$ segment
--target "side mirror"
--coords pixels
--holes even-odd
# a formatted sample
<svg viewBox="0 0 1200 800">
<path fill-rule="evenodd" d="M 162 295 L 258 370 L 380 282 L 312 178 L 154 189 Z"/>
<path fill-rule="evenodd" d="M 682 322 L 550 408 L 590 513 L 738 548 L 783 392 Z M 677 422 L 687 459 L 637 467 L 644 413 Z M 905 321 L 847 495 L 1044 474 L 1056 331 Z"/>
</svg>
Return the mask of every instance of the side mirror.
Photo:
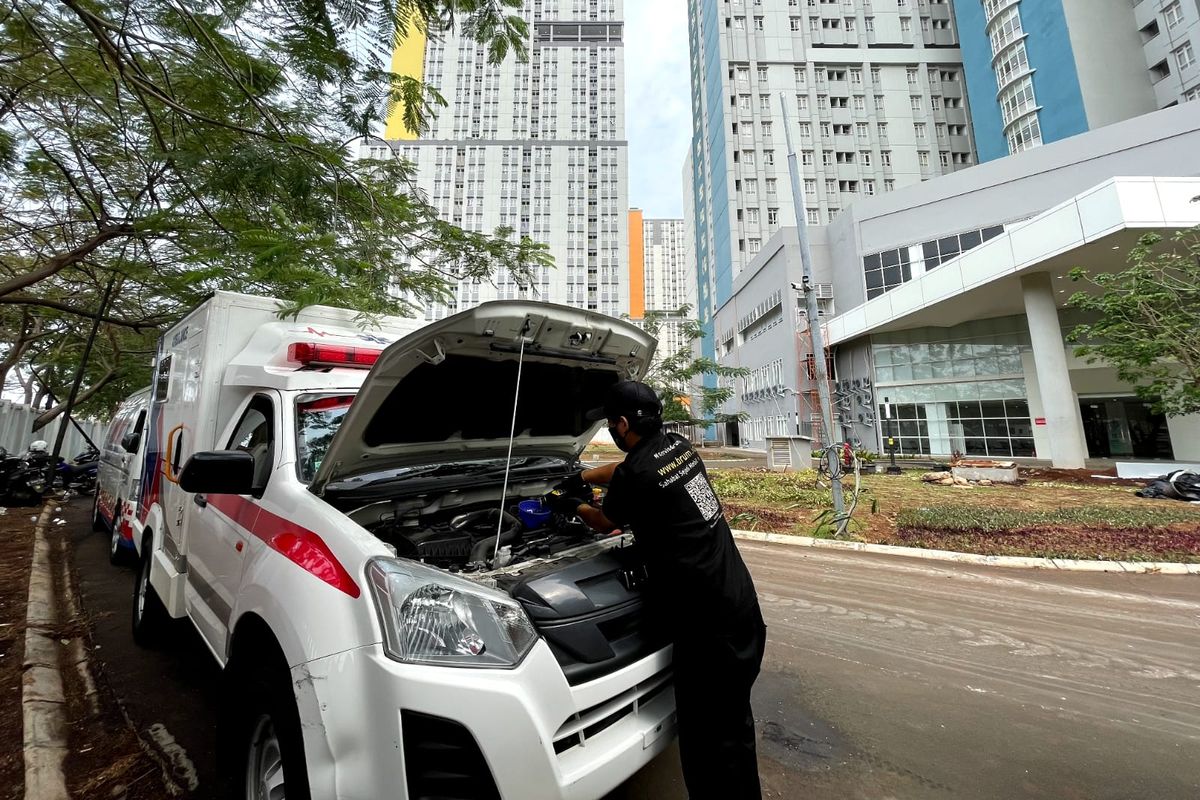
<svg viewBox="0 0 1200 800">
<path fill-rule="evenodd" d="M 201 494 L 251 494 L 254 490 L 253 486 L 255 466 L 254 457 L 249 453 L 238 450 L 222 450 L 194 453 L 185 464 L 179 477 L 179 485 L 185 492 Z"/>
<path fill-rule="evenodd" d="M 121 447 L 128 453 L 135 453 L 140 445 L 140 433 L 130 432 L 123 436 L 120 443 Z"/>
</svg>

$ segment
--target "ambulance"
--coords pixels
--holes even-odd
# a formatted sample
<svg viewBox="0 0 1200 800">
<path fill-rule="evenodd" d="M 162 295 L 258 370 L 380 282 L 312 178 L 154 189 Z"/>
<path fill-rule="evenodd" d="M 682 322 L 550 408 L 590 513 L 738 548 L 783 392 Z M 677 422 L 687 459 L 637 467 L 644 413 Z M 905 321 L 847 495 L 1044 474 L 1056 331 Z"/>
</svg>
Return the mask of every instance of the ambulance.
<svg viewBox="0 0 1200 800">
<path fill-rule="evenodd" d="M 503 798 L 517 800 L 603 797 L 667 747 L 676 729 L 670 647 L 642 605 L 652 585 L 631 535 L 593 533 L 580 520 L 553 514 L 539 501 L 580 468 L 579 457 L 597 427 L 584 416 L 614 381 L 642 378 L 653 356 L 655 340 L 632 324 L 585 310 L 527 301 L 488 302 L 422 328 L 400 318 L 367 319 L 347 310 L 313 306 L 289 317 L 276 300 L 219 292 L 161 336 L 146 424 L 146 455 L 133 531 L 139 559 L 131 614 L 134 638 L 150 645 L 171 618 L 188 618 L 223 669 L 227 692 L 220 739 L 246 798 Z"/>
<path fill-rule="evenodd" d="M 138 492 L 138 483 L 142 474 L 145 449 L 142 445 L 142 435 L 151 389 L 145 388 L 135 393 L 120 403 L 106 432 L 100 451 L 93 511 L 93 531 L 109 533 L 109 562 L 118 566 L 135 549 L 132 524 Z"/>
</svg>

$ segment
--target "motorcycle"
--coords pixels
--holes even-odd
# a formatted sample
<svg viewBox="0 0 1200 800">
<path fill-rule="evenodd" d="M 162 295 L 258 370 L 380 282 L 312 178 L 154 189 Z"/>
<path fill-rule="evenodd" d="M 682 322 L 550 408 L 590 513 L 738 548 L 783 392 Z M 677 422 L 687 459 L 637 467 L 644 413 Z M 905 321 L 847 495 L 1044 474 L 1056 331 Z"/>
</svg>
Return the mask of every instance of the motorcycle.
<svg viewBox="0 0 1200 800">
<path fill-rule="evenodd" d="M 63 488 L 85 493 L 95 492 L 99 461 L 99 453 L 96 449 L 89 447 L 69 462 L 60 457 L 58 463 L 55 467 L 54 484 Z"/>
<path fill-rule="evenodd" d="M 50 467 L 48 454 L 32 451 L 22 456 L 15 456 L 0 447 L 0 502 L 10 505 L 35 505 L 41 502 L 43 496 L 49 487 Z"/>
</svg>

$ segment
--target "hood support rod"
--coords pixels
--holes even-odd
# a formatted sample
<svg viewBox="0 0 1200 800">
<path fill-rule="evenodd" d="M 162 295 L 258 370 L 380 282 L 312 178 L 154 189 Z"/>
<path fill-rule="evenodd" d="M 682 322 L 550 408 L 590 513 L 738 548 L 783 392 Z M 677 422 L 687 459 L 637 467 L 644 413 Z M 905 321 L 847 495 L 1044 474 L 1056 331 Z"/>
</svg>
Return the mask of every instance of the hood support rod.
<svg viewBox="0 0 1200 800">
<path fill-rule="evenodd" d="M 497 526 L 496 539 L 492 561 L 489 567 L 494 568 L 500 547 L 507 493 L 515 435 L 515 429 L 518 409 L 523 367 L 523 360 L 527 334 L 530 328 L 530 322 L 527 316 L 519 336 L 520 341 L 518 363 L 509 440 L 508 447 Z"/>
</svg>

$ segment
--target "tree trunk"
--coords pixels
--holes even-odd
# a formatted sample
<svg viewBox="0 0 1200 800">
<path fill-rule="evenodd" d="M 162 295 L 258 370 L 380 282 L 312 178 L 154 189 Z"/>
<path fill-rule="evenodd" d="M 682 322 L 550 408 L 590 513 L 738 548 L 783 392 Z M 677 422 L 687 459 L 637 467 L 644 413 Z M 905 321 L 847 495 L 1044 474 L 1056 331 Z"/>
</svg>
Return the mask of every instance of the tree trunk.
<svg viewBox="0 0 1200 800">
<path fill-rule="evenodd" d="M 89 387 L 80 391 L 76 399 L 76 405 L 84 402 L 100 390 L 115 378 L 117 374 L 115 370 L 110 368 L 107 373 Z M 60 402 L 52 407 L 48 406 L 47 410 L 37 417 L 33 423 L 32 430 L 36 432 L 51 422 L 61 414 L 66 406 L 66 402 Z"/>
</svg>

